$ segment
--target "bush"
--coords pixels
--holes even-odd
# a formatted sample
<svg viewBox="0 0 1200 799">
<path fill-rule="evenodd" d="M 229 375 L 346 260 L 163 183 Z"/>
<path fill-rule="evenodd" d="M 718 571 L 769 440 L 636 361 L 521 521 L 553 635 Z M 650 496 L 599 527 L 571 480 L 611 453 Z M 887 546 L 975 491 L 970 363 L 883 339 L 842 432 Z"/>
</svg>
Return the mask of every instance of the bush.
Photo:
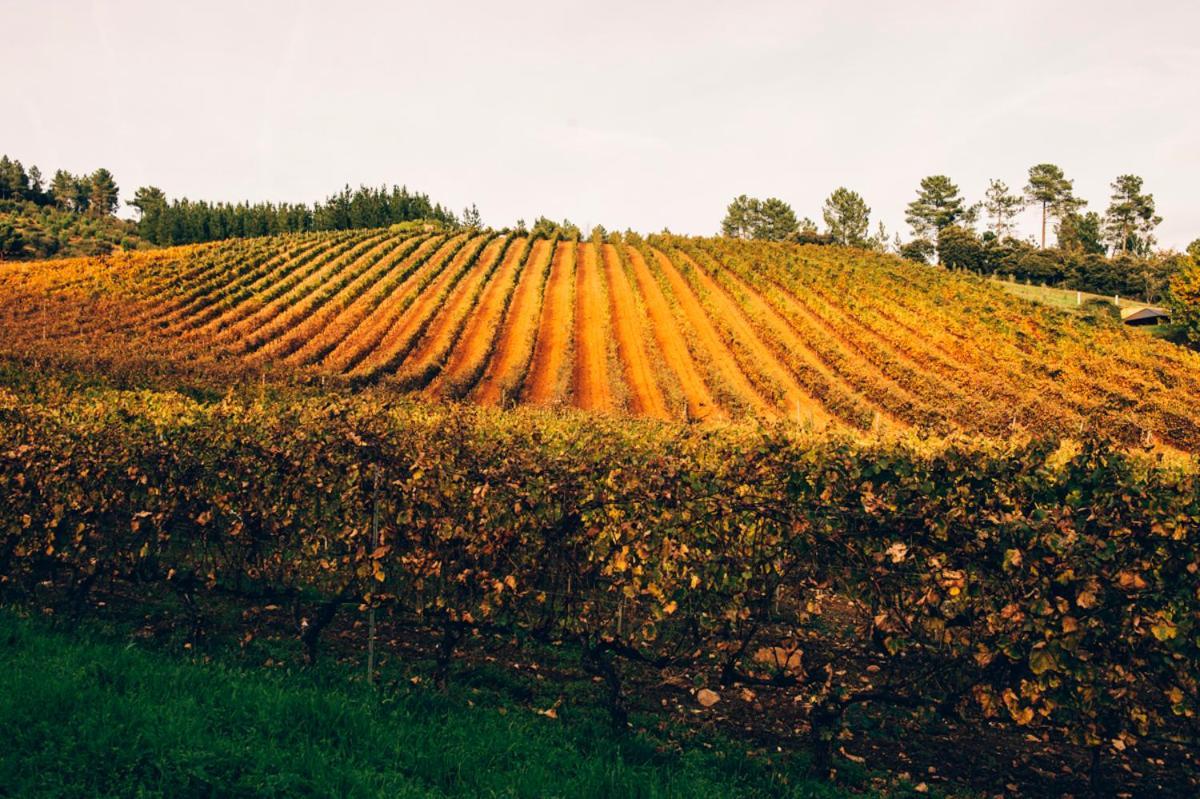
<svg viewBox="0 0 1200 799">
<path fill-rule="evenodd" d="M 966 270 L 978 273 L 987 273 L 986 253 L 978 237 L 971 230 L 951 225 L 939 231 L 937 249 L 940 260 L 946 267 Z"/>
<path fill-rule="evenodd" d="M 919 238 L 903 244 L 900 248 L 899 253 L 904 259 L 920 263 L 928 263 L 931 257 L 935 254 L 936 250 L 935 244 L 927 239 Z"/>
</svg>

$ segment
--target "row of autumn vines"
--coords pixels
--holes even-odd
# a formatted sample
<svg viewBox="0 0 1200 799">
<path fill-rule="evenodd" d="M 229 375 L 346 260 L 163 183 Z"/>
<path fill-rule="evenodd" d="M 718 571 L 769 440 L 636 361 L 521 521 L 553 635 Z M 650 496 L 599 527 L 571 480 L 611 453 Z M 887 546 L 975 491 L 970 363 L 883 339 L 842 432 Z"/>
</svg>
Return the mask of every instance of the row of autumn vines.
<svg viewBox="0 0 1200 799">
<path fill-rule="evenodd" d="M 0 396 L 0 585 L 9 599 L 51 590 L 83 607 L 89 593 L 117 581 L 174 590 L 197 624 L 207 601 L 293 601 L 310 655 L 331 618 L 372 606 L 440 631 L 445 653 L 491 631 L 578 644 L 589 666 L 606 679 L 612 713 L 621 720 L 627 664 L 789 686 L 808 710 L 818 742 L 852 704 L 877 701 L 1037 726 L 1095 745 L 1131 746 L 1144 736 L 1196 736 L 1200 689 L 1200 500 L 1194 474 L 1163 469 L 1095 442 L 1070 451 L 1051 442 L 993 443 L 807 437 L 772 429 L 702 432 L 624 420 L 424 405 L 381 393 L 260 395 L 202 402 L 169 392 L 64 389 L 51 381 L 9 381 Z M 861 611 L 841 636 L 884 666 L 868 689 L 829 652 L 807 651 L 766 672 L 752 653 L 790 641 L 806 641 L 833 596 Z"/>
<path fill-rule="evenodd" d="M 1079 315 L 1014 299 L 980 279 L 855 249 L 627 233 L 578 242 L 481 230 L 453 234 L 404 228 L 292 235 L 137 253 L 0 267 L 0 351 L 7 355 L 92 365 L 98 360 L 133 370 L 168 368 L 257 376 L 264 371 L 304 382 L 390 385 L 397 389 L 489 404 L 510 400 L 677 420 L 774 419 L 867 432 L 881 429 L 994 436 L 1099 434 L 1122 444 L 1181 454 L 1199 452 L 1200 356 L 1098 316 Z"/>
</svg>

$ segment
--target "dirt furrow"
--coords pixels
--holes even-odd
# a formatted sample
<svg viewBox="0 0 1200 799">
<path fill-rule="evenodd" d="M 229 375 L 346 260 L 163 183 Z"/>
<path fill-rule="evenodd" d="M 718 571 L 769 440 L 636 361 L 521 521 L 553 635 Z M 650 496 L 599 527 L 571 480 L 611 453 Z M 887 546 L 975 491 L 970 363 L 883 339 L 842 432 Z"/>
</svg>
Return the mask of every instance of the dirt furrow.
<svg viewBox="0 0 1200 799">
<path fill-rule="evenodd" d="M 539 240 L 534 245 L 523 269 L 506 315 L 494 351 L 474 392 L 475 401 L 484 405 L 494 406 L 513 394 L 532 358 L 542 298 L 551 256 L 551 242 Z"/>
<path fill-rule="evenodd" d="M 797 364 L 796 369 L 819 376 L 822 386 L 831 387 L 837 394 L 848 398 L 867 413 L 872 413 L 892 427 L 905 428 L 908 424 L 861 393 L 825 363 L 823 359 L 812 349 L 803 334 L 788 320 L 755 288 L 726 268 L 720 276 L 738 296 L 740 306 L 750 318 L 757 319 L 772 339 L 782 346 L 779 358 L 785 358 Z"/>
<path fill-rule="evenodd" d="M 320 361 L 321 370 L 337 374 L 348 372 L 377 348 L 421 294 L 424 289 L 437 278 L 467 242 L 465 234 L 445 241 L 422 266 L 393 291 L 341 339 Z"/>
<path fill-rule="evenodd" d="M 523 246 L 524 239 L 516 240 L 500 237 L 487 244 L 467 274 L 457 283 L 438 312 L 430 321 L 425 333 L 389 380 L 407 389 L 422 388 L 439 372 L 457 343 L 472 310 L 494 276 L 498 260 L 512 247 Z"/>
<path fill-rule="evenodd" d="M 361 294 L 325 325 L 311 338 L 285 359 L 286 363 L 297 365 L 311 364 L 321 360 L 358 327 L 361 322 L 397 289 L 402 290 L 405 282 L 431 252 L 444 243 L 444 239 L 435 236 L 421 240 L 418 246 L 393 263 L 392 267 L 379 283 Z"/>
<path fill-rule="evenodd" d="M 532 365 L 524 388 L 524 399 L 532 404 L 545 405 L 557 398 L 564 365 L 572 353 L 576 261 L 578 256 L 579 244 L 575 242 L 564 242 L 559 245 L 555 253 L 543 301 Z"/>
<path fill-rule="evenodd" d="M 605 298 L 606 293 L 598 262 L 600 256 L 594 243 L 580 244 L 579 266 L 576 273 L 575 308 L 575 339 L 577 343 L 573 374 L 572 399 L 576 406 L 585 410 L 606 411 L 613 409 L 613 401 L 607 366 L 610 328 Z"/>
<path fill-rule="evenodd" d="M 297 280 L 288 281 L 287 288 L 280 287 L 259 310 L 218 334 L 214 339 L 216 343 L 230 353 L 239 354 L 249 351 L 255 343 L 270 335 L 275 328 L 273 324 L 280 315 L 289 316 L 313 293 L 347 269 L 353 269 L 367 253 L 379 248 L 386 235 L 361 240 L 339 257 L 332 258 Z"/>
<path fill-rule="evenodd" d="M 389 274 L 395 264 L 415 249 L 419 239 L 389 239 L 360 258 L 366 266 L 361 269 L 348 268 L 343 278 L 328 282 L 317 294 L 310 296 L 309 301 L 294 306 L 274 320 L 274 338 L 260 346 L 248 359 L 252 363 L 265 363 L 282 360 L 312 340 L 329 327 L 332 321 L 361 296 L 367 293 Z"/>
<path fill-rule="evenodd" d="M 335 297 L 349 285 L 354 285 L 363 275 L 371 273 L 380 259 L 399 245 L 397 239 L 388 237 L 364 250 L 359 250 L 352 259 L 348 259 L 340 266 L 313 278 L 312 284 L 298 286 L 296 291 L 283 300 L 270 318 L 252 332 L 245 334 L 234 349 L 256 363 L 264 359 L 271 359 L 277 339 L 295 329 L 320 311 L 331 298 Z M 260 360 L 256 357 L 261 347 L 268 350 Z"/>
<path fill-rule="evenodd" d="M 371 381 L 396 369 L 417 343 L 450 293 L 475 260 L 488 240 L 484 235 L 474 238 L 456 254 L 447 267 L 422 291 L 417 295 L 413 303 L 386 334 L 375 349 L 368 353 L 348 374 L 359 381 Z"/>
<path fill-rule="evenodd" d="M 758 415 L 768 418 L 776 418 L 780 414 L 760 394 L 740 368 L 734 355 L 721 339 L 690 286 L 671 261 L 661 250 L 654 249 L 653 253 L 660 269 L 666 277 L 672 292 L 684 313 L 700 347 L 707 351 L 727 385 L 740 400 L 744 402 Z"/>
<path fill-rule="evenodd" d="M 665 297 L 640 252 L 629 245 L 626 250 L 660 350 L 665 360 L 676 376 L 686 399 L 688 420 L 701 420 L 711 418 L 722 418 L 727 416 L 717 405 L 696 366 L 683 337 L 676 325 Z"/>
<path fill-rule="evenodd" d="M 805 421 L 822 426 L 830 423 L 832 419 L 827 410 L 798 383 L 794 376 L 763 341 L 737 304 L 691 256 L 681 250 L 677 250 L 716 311 L 722 324 L 727 328 L 732 338 L 746 354 L 746 360 L 752 363 L 767 379 L 781 388 L 784 408 L 787 417 L 796 421 Z"/>
<path fill-rule="evenodd" d="M 501 318 L 508 305 L 529 250 L 527 239 L 521 238 L 512 242 L 505 253 L 503 261 L 481 296 L 469 318 L 457 345 L 450 354 L 445 367 L 429 387 L 432 393 L 458 396 L 465 393 L 462 381 L 478 374 L 492 350 L 499 331 L 498 326 Z"/>
<path fill-rule="evenodd" d="M 80 295 L 90 286 L 95 292 L 92 296 L 93 310 L 86 321 L 81 320 L 71 334 L 84 342 L 99 335 L 155 334 L 164 325 L 158 320 L 172 314 L 196 296 L 206 297 L 205 287 L 213 281 L 230 274 L 243 261 L 253 266 L 278 256 L 260 242 L 258 247 L 251 249 L 243 242 L 195 245 L 170 249 L 148 255 L 138 268 L 127 268 L 136 262 L 124 255 L 117 256 L 123 263 L 106 262 L 104 270 L 94 270 L 85 282 L 65 281 L 77 285 Z M 190 260 L 173 257 L 178 252 L 188 252 Z M 193 286 L 192 279 L 201 281 Z"/>
<path fill-rule="evenodd" d="M 314 239 L 286 249 L 265 260 L 250 264 L 226 265 L 225 269 L 206 274 L 202 280 L 190 285 L 173 303 L 164 306 L 164 312 L 146 320 L 144 325 L 167 329 L 193 327 L 206 320 L 203 316 L 204 312 L 214 306 L 219 306 L 220 299 L 252 283 L 260 277 L 291 266 L 303 263 L 301 259 L 308 258 L 328 248 L 330 243 Z"/>
<path fill-rule="evenodd" d="M 341 258 L 348 252 L 362 244 L 361 239 L 349 238 L 337 241 L 310 257 L 306 255 L 292 260 L 237 291 L 231 296 L 213 304 L 211 311 L 180 321 L 172 331 L 180 334 L 182 340 L 208 342 L 223 338 L 231 331 L 259 313 L 282 294 L 286 294 L 295 285 L 326 265 Z"/>
<path fill-rule="evenodd" d="M 923 424 L 933 417 L 933 413 L 924 402 L 879 367 L 861 347 L 848 339 L 828 321 L 815 314 L 778 285 L 767 283 L 758 293 L 777 313 L 810 342 L 816 337 L 820 337 L 824 351 L 817 354 L 830 370 L 849 381 L 853 380 L 859 391 L 865 395 L 869 392 L 876 397 L 875 403 L 904 418 L 911 424 Z"/>
<path fill-rule="evenodd" d="M 609 306 L 620 359 L 630 393 L 632 413 L 662 419 L 669 419 L 663 394 L 650 363 L 641 334 L 642 326 L 635 297 L 624 272 L 619 254 L 614 246 L 606 243 L 602 247 L 602 256 L 609 289 Z"/>
</svg>

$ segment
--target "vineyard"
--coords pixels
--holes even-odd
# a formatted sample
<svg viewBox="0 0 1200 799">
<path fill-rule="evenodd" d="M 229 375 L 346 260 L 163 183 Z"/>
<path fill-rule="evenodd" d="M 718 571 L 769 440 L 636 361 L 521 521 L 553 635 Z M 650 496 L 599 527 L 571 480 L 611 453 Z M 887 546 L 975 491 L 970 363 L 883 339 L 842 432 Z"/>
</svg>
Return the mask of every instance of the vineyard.
<svg viewBox="0 0 1200 799">
<path fill-rule="evenodd" d="M 0 601 L 66 618 L 123 603 L 161 610 L 192 648 L 220 629 L 243 643 L 281 629 L 310 666 L 326 649 L 376 675 L 376 646 L 394 664 L 424 645 L 442 687 L 470 655 L 583 673 L 618 731 L 640 714 L 676 705 L 687 722 L 715 720 L 809 753 L 822 779 L 865 744 L 850 731 L 854 724 L 906 739 L 949 727 L 965 743 L 1050 750 L 1060 793 L 1116 783 L 1140 794 L 1187 795 L 1200 785 L 1200 553 L 1199 549 L 1200 357 L 1107 321 L 1016 302 L 984 280 L 845 248 L 628 234 L 585 240 L 489 232 L 394 229 L 294 235 L 0 267 Z M 1005 763 L 983 787 L 1011 780 Z"/>
<path fill-rule="evenodd" d="M 526 404 L 689 421 L 779 419 L 818 429 L 979 434 L 1002 438 L 1016 433 L 1078 437 L 1097 434 L 1128 445 L 1194 452 L 1200 450 L 1200 357 L 1101 321 L 1077 318 L 1011 299 L 984 281 L 857 250 L 771 243 L 626 234 L 581 241 L 487 232 L 442 233 L 370 230 L 282 236 L 108 256 L 0 267 L 0 328 L 4 355 L 90 362 L 139 361 L 188 369 L 391 388 L 491 406 Z"/>
<path fill-rule="evenodd" d="M 0 588 L 5 596 L 76 615 L 94 598 L 169 602 L 172 624 L 197 645 L 223 623 L 244 640 L 263 634 L 271 609 L 284 609 L 310 663 L 333 639 L 341 656 L 373 645 L 363 618 L 378 611 L 387 641 L 414 629 L 433 639 L 438 682 L 451 680 L 460 654 L 520 644 L 518 659 L 553 667 L 545 646 L 571 646 L 598 681 L 615 724 L 624 729 L 637 696 L 663 684 L 704 689 L 695 696 L 754 696 L 759 715 L 806 734 L 800 740 L 827 770 L 845 720 L 863 708 L 909 714 L 917 728 L 939 717 L 1093 751 L 1092 780 L 1121 752 L 1172 766 L 1146 778 L 1186 792 L 1200 709 L 1200 555 L 1195 545 L 1200 505 L 1195 473 L 1168 469 L 1093 439 L 1071 450 L 1052 443 L 866 441 L 850 434 L 771 428 L 673 429 L 654 422 L 429 404 L 376 388 L 350 393 L 295 387 L 198 401 L 178 392 L 113 389 L 76 375 L 47 376 L 8 366 L 0 377 Z"/>
</svg>

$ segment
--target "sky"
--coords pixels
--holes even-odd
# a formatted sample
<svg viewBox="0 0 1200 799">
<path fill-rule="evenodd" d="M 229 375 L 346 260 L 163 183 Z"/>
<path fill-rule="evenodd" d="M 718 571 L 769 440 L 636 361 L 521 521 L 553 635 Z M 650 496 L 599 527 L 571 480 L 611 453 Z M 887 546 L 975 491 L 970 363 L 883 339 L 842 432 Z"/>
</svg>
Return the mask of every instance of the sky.
<svg viewBox="0 0 1200 799">
<path fill-rule="evenodd" d="M 174 199 L 315 201 L 348 184 L 406 184 L 455 209 L 475 202 L 487 224 L 499 227 L 542 215 L 610 228 L 712 235 L 734 195 L 777 196 L 819 223 L 823 198 L 840 185 L 858 191 L 889 230 L 910 237 L 903 213 L 923 175 L 947 174 L 971 202 L 981 199 L 991 177 L 1023 187 L 1029 165 L 1059 163 L 1091 210 L 1104 212 L 1117 174 L 1139 174 L 1158 204 L 1160 245 L 1182 249 L 1200 233 L 1200 3 L 1153 0 L 1141 3 L 1096 1 L 748 2 L 408 2 L 0 0 L 0 29 L 6 29 L 0 97 L 0 151 L 44 171 L 111 169 L 127 200 L 138 186 L 155 184 Z M 1032 236 L 1039 222 L 1030 210 L 1019 232 Z"/>
</svg>

